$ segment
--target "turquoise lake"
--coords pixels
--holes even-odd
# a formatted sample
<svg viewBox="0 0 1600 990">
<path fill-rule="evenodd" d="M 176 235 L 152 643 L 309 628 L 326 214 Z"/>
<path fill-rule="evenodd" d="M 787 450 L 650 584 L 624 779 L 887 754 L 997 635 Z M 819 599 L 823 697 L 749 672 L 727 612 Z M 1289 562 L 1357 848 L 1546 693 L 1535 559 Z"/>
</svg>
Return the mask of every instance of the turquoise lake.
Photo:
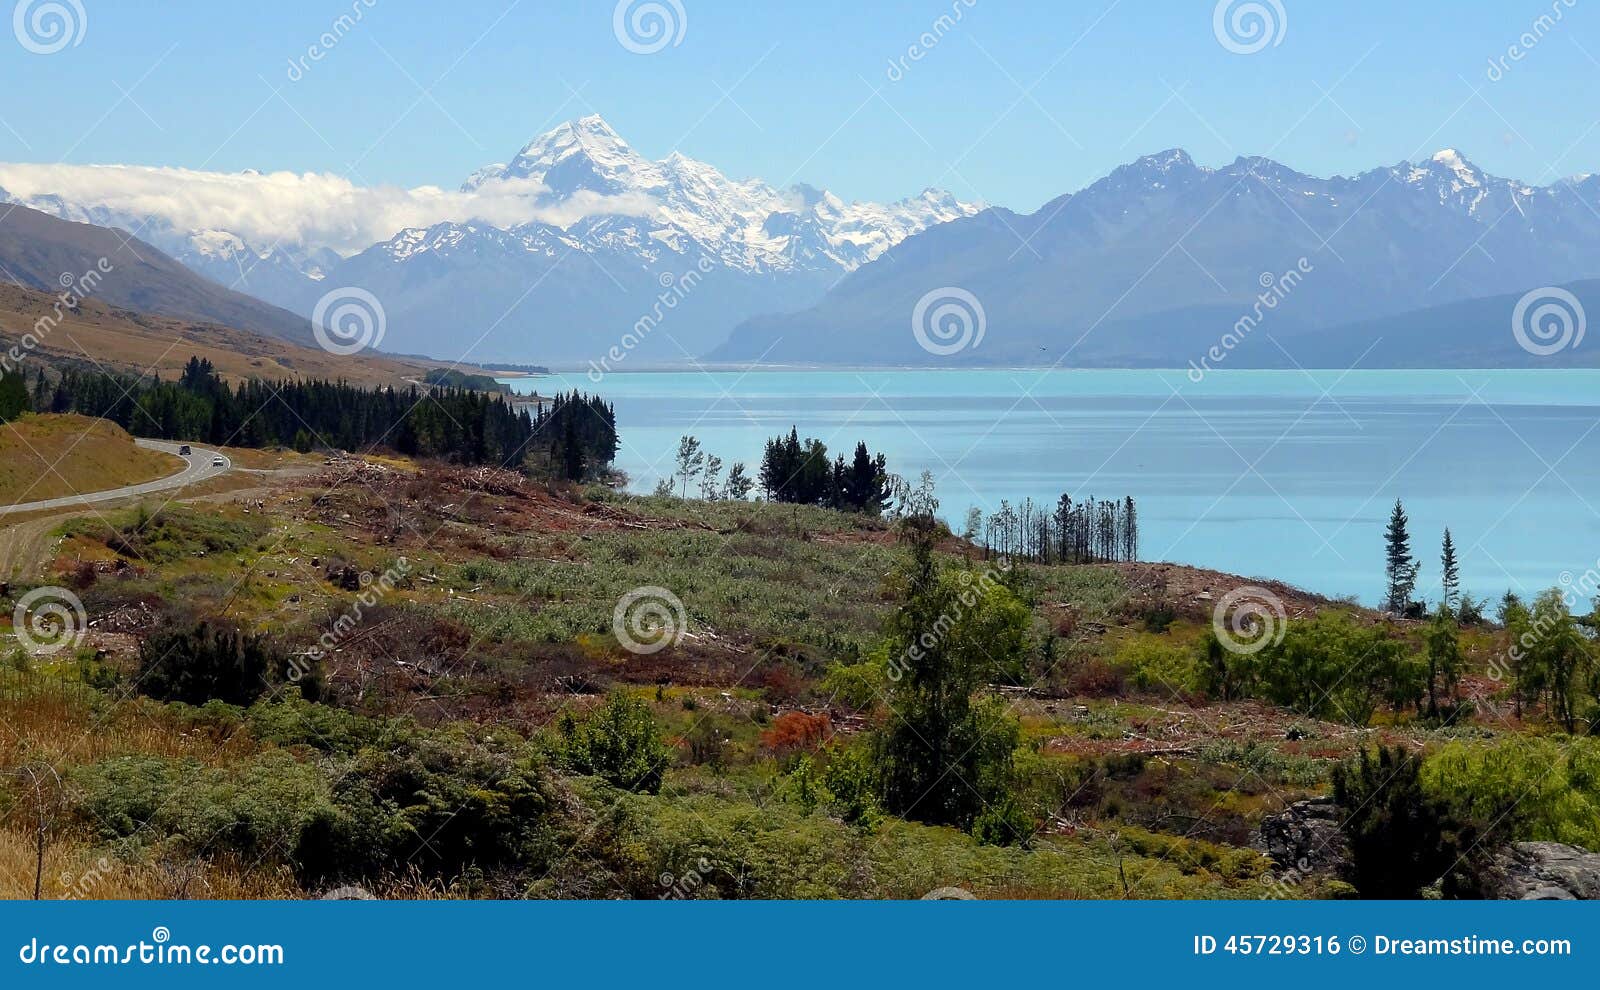
<svg viewBox="0 0 1600 990">
<path fill-rule="evenodd" d="M 648 491 L 671 470 L 678 439 L 691 433 L 727 463 L 743 460 L 755 476 L 765 438 L 795 427 L 847 455 L 858 439 L 888 456 L 891 470 L 913 480 L 926 468 L 937 478 L 942 514 L 958 524 L 972 505 L 994 512 L 1002 499 L 1053 503 L 1060 494 L 1138 499 L 1143 557 L 1283 580 L 1319 593 L 1377 601 L 1382 591 L 1383 530 L 1395 498 L 1404 498 L 1422 571 L 1418 588 L 1437 599 L 1439 540 L 1448 525 L 1461 551 L 1463 586 L 1479 597 L 1497 598 L 1509 588 L 1527 595 L 1586 573 L 1600 556 L 1600 371 L 1213 371 L 1196 383 L 1183 371 L 1119 370 L 613 372 L 597 383 L 581 372 L 507 381 L 520 393 L 576 389 L 600 393 L 615 404 L 622 446 L 617 463 L 635 491 Z"/>
</svg>

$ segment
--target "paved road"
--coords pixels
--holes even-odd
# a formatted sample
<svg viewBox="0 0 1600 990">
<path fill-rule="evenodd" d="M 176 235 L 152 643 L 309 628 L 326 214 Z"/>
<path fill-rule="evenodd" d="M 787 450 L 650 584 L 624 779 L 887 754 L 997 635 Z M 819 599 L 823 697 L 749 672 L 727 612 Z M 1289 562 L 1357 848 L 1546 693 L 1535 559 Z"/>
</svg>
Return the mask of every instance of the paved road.
<svg viewBox="0 0 1600 990">
<path fill-rule="evenodd" d="M 183 459 L 186 463 L 184 469 L 163 479 L 116 489 L 0 507 L 0 516 L 44 510 L 68 508 L 152 493 L 196 484 L 227 473 L 233 469 L 231 459 L 213 450 L 192 446 L 192 453 Z M 181 444 L 147 439 L 135 439 L 138 446 L 179 456 Z M 221 458 L 220 466 L 213 463 L 215 458 Z"/>
</svg>

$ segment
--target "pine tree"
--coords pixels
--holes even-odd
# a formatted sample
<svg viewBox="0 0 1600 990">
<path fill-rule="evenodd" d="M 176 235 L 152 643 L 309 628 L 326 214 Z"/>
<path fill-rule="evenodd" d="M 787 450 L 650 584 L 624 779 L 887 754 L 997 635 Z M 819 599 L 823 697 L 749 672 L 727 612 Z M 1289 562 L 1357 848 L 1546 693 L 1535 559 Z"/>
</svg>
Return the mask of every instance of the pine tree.
<svg viewBox="0 0 1600 990">
<path fill-rule="evenodd" d="M 1428 704 L 1430 717 L 1437 718 L 1439 714 L 1438 695 L 1441 685 L 1448 698 L 1454 694 L 1460 675 L 1463 659 L 1455 617 L 1447 605 L 1441 604 L 1425 637 L 1426 658 L 1428 669 Z"/>
<path fill-rule="evenodd" d="M 1418 574 L 1418 566 L 1412 558 L 1409 531 L 1409 521 L 1401 501 L 1397 499 L 1386 532 L 1386 572 L 1388 592 L 1387 607 L 1393 613 L 1404 614 L 1410 606 Z"/>
<path fill-rule="evenodd" d="M 1442 588 L 1444 608 L 1453 612 L 1458 604 L 1460 596 L 1459 565 L 1451 531 L 1446 527 L 1444 534 L 1441 560 L 1442 566 Z"/>
<path fill-rule="evenodd" d="M 6 422 L 17 418 L 31 408 L 31 401 L 24 376 L 21 372 L 0 371 L 0 422 Z"/>
<path fill-rule="evenodd" d="M 885 622 L 891 678 L 889 708 L 897 715 L 873 739 L 873 768 L 878 774 L 883 803 L 890 812 L 928 823 L 970 828 L 988 806 L 999 807 L 1009 796 L 1019 728 L 999 702 L 978 700 L 978 688 L 995 675 L 995 665 L 1019 660 L 1026 642 L 1029 612 L 1003 585 L 979 586 L 970 575 L 947 569 L 936 551 L 945 531 L 937 519 L 931 476 L 925 472 L 923 483 L 913 494 L 899 532 L 910 553 L 893 575 L 902 592 L 900 605 Z"/>
</svg>

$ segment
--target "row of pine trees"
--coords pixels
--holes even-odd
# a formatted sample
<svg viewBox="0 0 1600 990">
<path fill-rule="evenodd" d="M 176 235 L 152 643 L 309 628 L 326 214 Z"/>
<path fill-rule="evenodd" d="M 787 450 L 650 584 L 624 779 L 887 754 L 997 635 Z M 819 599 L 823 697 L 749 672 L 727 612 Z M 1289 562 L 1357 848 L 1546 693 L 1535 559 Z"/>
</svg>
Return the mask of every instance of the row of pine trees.
<svg viewBox="0 0 1600 990">
<path fill-rule="evenodd" d="M 461 388 L 364 388 L 340 381 L 247 381 L 235 387 L 223 380 L 209 361 L 192 357 L 176 381 L 116 375 L 101 371 L 67 368 L 52 382 L 40 369 L 30 388 L 22 374 L 0 376 L 0 421 L 27 411 L 80 414 L 112 421 L 137 436 L 248 448 L 290 446 L 302 451 L 326 448 L 345 450 L 388 449 L 410 456 L 538 470 L 575 481 L 607 473 L 618 449 L 614 409 L 596 396 L 561 395 L 535 416 L 515 409 L 503 396 Z"/>
</svg>

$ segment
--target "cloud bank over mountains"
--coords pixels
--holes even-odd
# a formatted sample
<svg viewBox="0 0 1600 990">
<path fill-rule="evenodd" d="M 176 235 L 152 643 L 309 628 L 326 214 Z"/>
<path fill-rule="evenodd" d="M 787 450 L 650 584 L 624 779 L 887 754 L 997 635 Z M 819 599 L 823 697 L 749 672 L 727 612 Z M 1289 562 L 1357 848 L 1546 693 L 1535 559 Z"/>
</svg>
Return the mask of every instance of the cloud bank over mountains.
<svg viewBox="0 0 1600 990">
<path fill-rule="evenodd" d="M 647 216 L 658 207 L 651 196 L 632 190 L 612 194 L 580 189 L 556 198 L 544 183 L 530 178 L 491 178 L 468 190 L 448 190 L 438 187 L 361 186 L 330 173 L 256 172 L 221 173 L 180 168 L 122 165 L 0 164 L 0 186 L 15 199 L 38 207 L 56 201 L 53 213 L 71 219 L 136 228 L 153 218 L 181 231 L 222 230 L 258 245 L 291 244 L 307 251 L 327 250 L 348 257 L 405 229 L 430 227 L 442 223 L 484 223 L 501 229 L 534 222 L 565 228 L 585 218 L 616 215 Z"/>
</svg>

